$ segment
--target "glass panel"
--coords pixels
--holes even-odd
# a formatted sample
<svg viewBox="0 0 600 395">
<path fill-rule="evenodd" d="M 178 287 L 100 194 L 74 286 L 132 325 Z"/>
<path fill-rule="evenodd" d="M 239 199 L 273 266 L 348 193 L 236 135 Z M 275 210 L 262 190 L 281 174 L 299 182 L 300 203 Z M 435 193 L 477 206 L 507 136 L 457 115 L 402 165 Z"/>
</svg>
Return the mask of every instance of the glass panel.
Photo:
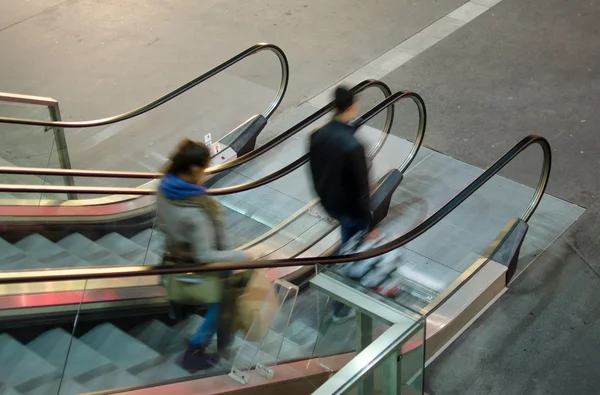
<svg viewBox="0 0 600 395">
<path fill-rule="evenodd" d="M 516 183 L 500 175 L 496 175 L 451 213 L 432 228 L 394 253 L 397 267 L 390 285 L 398 285 L 393 298 L 418 310 L 428 305 L 455 280 L 478 260 L 512 218 L 518 218 L 524 211 L 533 195 L 533 189 Z M 429 152 L 428 156 L 406 174 L 400 186 L 393 196 L 389 214 L 379 227 L 390 240 L 402 235 L 430 216 L 480 174 L 482 170 L 462 163 L 441 154 Z M 515 159 L 514 163 L 510 163 L 501 174 L 514 172 L 516 166 L 526 167 L 522 160 L 532 167 L 532 157 L 538 159 L 538 167 L 541 160 L 538 150 L 531 150 Z M 522 260 L 529 262 L 535 257 L 535 251 L 540 251 L 544 246 L 525 243 L 522 252 Z"/>
<path fill-rule="evenodd" d="M 45 284 L 31 284 L 24 283 L 0 286 L 0 313 L 2 317 L 0 328 L 0 391 L 4 394 L 42 393 L 59 394 L 59 387 L 63 389 L 60 394 L 75 394 L 87 392 L 87 388 L 73 378 L 83 373 L 82 367 L 67 362 L 67 355 L 71 353 L 83 358 L 89 357 L 81 347 L 72 341 L 72 335 L 77 318 L 79 298 L 74 297 L 71 305 L 56 306 L 48 303 L 54 296 L 46 293 L 47 289 Z M 89 367 L 97 366 L 97 360 L 89 358 L 87 363 Z M 30 305 L 39 305 L 36 309 L 26 308 Z M 65 368 L 68 374 L 64 375 Z"/>
<path fill-rule="evenodd" d="M 190 361 L 184 363 L 187 344 L 197 338 L 203 324 L 212 319 L 211 306 L 204 303 L 191 304 L 169 303 L 159 279 L 154 276 L 131 278 L 33 284 L 23 287 L 19 285 L 2 287 L 2 295 L 16 294 L 26 321 L 20 320 L 18 324 L 37 328 L 40 348 L 50 348 L 60 341 L 55 333 L 60 332 L 69 346 L 68 360 L 62 360 L 64 371 L 61 393 L 66 395 L 126 387 L 139 386 L 218 375 L 225 377 L 230 371 L 235 356 L 248 349 L 249 341 L 259 345 L 259 350 L 264 354 L 246 368 L 255 367 L 258 362 L 262 362 L 264 373 L 262 378 L 254 371 L 250 376 L 264 381 L 265 377 L 289 374 L 303 377 L 313 371 L 307 363 L 285 365 L 287 370 L 278 371 L 274 366 L 311 357 L 315 349 L 320 319 L 327 311 L 319 299 L 316 291 L 309 288 L 297 294 L 298 288 L 283 281 L 274 284 L 277 294 L 272 303 L 258 294 L 265 295 L 263 290 L 271 286 L 259 286 L 256 281 L 245 281 L 243 272 L 232 276 L 220 305 L 224 314 L 216 319 L 221 323 L 228 322 L 226 317 L 250 317 L 243 322 L 234 324 L 241 329 L 235 333 L 228 353 L 222 351 L 221 361 L 208 368 L 191 372 Z M 338 344 L 319 355 L 330 359 L 320 364 L 336 371 L 343 366 L 335 355 L 356 349 L 356 325 L 351 322 L 326 329 L 327 341 Z M 257 325 L 251 312 L 263 310 L 274 306 L 278 309 L 262 315 L 260 326 L 266 329 L 267 337 L 247 338 L 245 330 Z M 205 351 L 212 355 L 219 351 L 223 333 L 218 331 Z M 382 334 L 388 327 L 375 321 L 368 343 Z M 70 311 L 70 321 L 61 315 L 47 315 L 48 311 L 61 312 Z M 31 319 L 37 319 L 43 311 L 45 319 L 31 326 Z M 71 337 L 70 326 L 76 317 L 77 326 Z M 232 295 L 239 302 L 234 308 L 230 302 Z M 81 305 L 77 318 L 72 306 Z M 337 359 L 339 363 L 331 365 L 331 358 Z M 315 388 L 319 385 L 311 381 L 309 385 Z M 3 325 L 11 324 L 3 319 Z"/>
<path fill-rule="evenodd" d="M 73 168 L 86 169 L 126 171 L 159 171 L 172 150 L 183 137 L 204 142 L 207 134 L 211 134 L 211 140 L 214 144 L 252 116 L 263 113 L 270 105 L 278 92 L 281 73 L 278 59 L 272 52 L 264 51 L 243 60 L 181 95 L 142 115 L 114 124 L 91 128 L 65 130 Z M 165 84 L 157 80 L 149 84 L 134 83 L 130 86 L 132 93 L 124 100 L 118 99 L 102 103 L 95 103 L 94 109 L 80 107 L 75 119 L 88 119 L 101 118 L 125 112 L 148 102 L 176 88 L 179 84 Z M 221 63 L 237 53 L 231 52 L 223 58 L 204 58 L 194 71 L 180 76 L 180 84 L 184 84 Z M 106 185 L 138 187 L 147 181 L 138 179 L 88 179 L 87 185 Z M 107 97 L 115 97 L 114 92 L 106 91 Z M 289 105 L 290 101 L 284 100 L 282 104 Z M 270 73 L 263 75 L 268 69 Z"/>
<path fill-rule="evenodd" d="M 236 351 L 232 364 L 230 376 L 241 383 L 248 384 L 252 371 L 270 380 L 275 376 L 274 367 L 281 361 L 298 357 L 298 346 L 286 338 L 289 332 L 292 316 L 294 312 L 299 291 L 298 287 L 284 280 L 276 280 L 271 284 L 265 276 L 266 287 L 270 288 L 270 292 L 261 300 L 246 292 L 243 299 L 237 303 L 244 303 L 246 308 L 257 302 L 260 304 L 256 310 L 253 320 L 246 333 L 242 344 Z M 262 288 L 249 283 L 248 288 L 257 292 Z M 239 311 L 238 316 L 247 315 L 248 311 Z"/>
<path fill-rule="evenodd" d="M 5 124 L 0 124 L 0 137 L 1 141 L 0 156 L 0 165 L 9 167 L 18 166 L 46 168 L 60 168 L 54 138 L 53 130 L 46 131 L 44 127 L 36 126 Z M 49 120 L 49 109 L 44 105 L 36 105 L 5 102 L 0 96 L 0 116 L 29 118 L 45 120 Z M 64 185 L 64 180 L 59 177 L 50 177 L 27 175 L 20 175 L 0 174 L 0 183 L 9 184 L 42 185 L 46 184 L 57 185 Z M 56 194 L 44 194 L 43 196 L 38 193 L 16 193 L 0 192 L 0 199 L 64 199 L 66 195 Z"/>
<path fill-rule="evenodd" d="M 153 232 L 155 210 L 153 197 L 142 197 L 136 200 L 136 210 L 132 212 L 131 202 L 124 202 L 111 205 L 85 205 L 85 200 L 63 203 L 59 206 L 51 206 L 42 211 L 36 207 L 4 207 L 10 214 L 3 217 L 0 229 L 0 270 L 12 270 L 51 269 L 67 267 L 122 266 L 160 263 L 162 259 L 163 241 L 159 232 Z M 85 206 L 78 206 L 81 202 Z"/>
<path fill-rule="evenodd" d="M 361 284 L 339 273 L 339 271 L 343 265 L 342 264 L 335 266 L 324 266 L 320 265 L 318 268 L 319 272 L 324 274 L 367 295 L 372 298 L 390 307 L 404 315 L 411 320 L 417 320 L 422 317 L 422 313 L 411 305 L 406 305 L 395 299 L 389 298 L 383 295 L 375 290 Z M 384 258 L 388 255 L 394 254 L 394 251 L 380 256 Z"/>
<path fill-rule="evenodd" d="M 401 360 L 397 363 L 400 374 L 398 380 L 401 387 L 400 393 L 410 395 L 415 394 L 424 394 L 425 357 L 425 318 L 422 319 L 420 327 L 406 342 L 401 348 Z M 385 386 L 385 379 L 382 384 Z"/>
<path fill-rule="evenodd" d="M 3 219 L 6 225 L 0 228 L 0 237 L 17 252 L 25 254 L 18 259 L 10 258 L 5 251 L 6 263 L 0 266 L 0 270 L 42 269 L 63 267 L 112 266 L 155 264 L 160 263 L 163 250 L 164 236 L 157 226 L 155 230 L 155 208 L 153 196 L 132 197 L 116 196 L 108 198 L 72 201 L 58 205 L 54 202 L 44 201 L 40 202 L 50 210 L 32 212 L 25 206 L 10 209 L 10 216 Z M 316 243 L 335 227 L 314 207 L 307 210 L 305 203 L 266 185 L 252 191 L 220 197 L 223 203 L 225 235 L 231 247 L 251 250 L 256 257 L 290 257 L 302 252 Z M 285 220 L 293 213 L 298 214 L 289 221 Z M 273 230 L 282 222 L 282 226 Z"/>
<path fill-rule="evenodd" d="M 267 185 L 245 192 L 216 197 L 225 208 L 225 218 L 230 217 L 229 225 L 233 239 L 232 244 L 237 247 L 241 246 L 257 249 L 250 244 L 258 236 L 283 222 L 295 213 L 298 217 L 277 229 L 277 235 L 273 235 L 268 246 L 262 245 L 256 255 L 272 258 L 288 257 L 314 244 L 327 233 L 331 232 L 333 224 L 317 202 L 311 180 L 309 168 L 305 166 Z M 223 176 L 212 186 L 216 188 L 242 184 L 266 176 L 299 158 L 307 152 L 309 133 L 317 126 L 329 119 L 329 115 L 304 129 L 292 138 L 253 161 L 239 167 Z M 381 128 L 388 113 L 384 111 L 370 121 L 364 128 L 370 140 L 366 142 L 368 150 L 372 148 L 381 136 Z M 280 133 L 317 110 L 317 108 L 300 109 L 268 126 L 278 128 Z M 378 89 L 371 88 L 363 93 L 365 100 L 363 112 L 367 111 L 383 97 Z M 310 204 L 310 209 L 300 215 L 300 211 Z M 257 228 L 262 228 L 260 232 L 254 232 Z"/>
<path fill-rule="evenodd" d="M 371 394 L 394 395 L 398 394 L 409 395 L 423 394 L 425 360 L 424 359 L 424 319 L 420 319 L 413 327 L 408 329 L 407 333 L 414 333 L 407 337 L 403 336 L 399 339 L 392 339 L 392 341 L 402 340 L 397 348 L 381 355 L 368 355 L 372 358 L 381 358 L 381 362 L 369 373 L 362 375 L 354 387 L 342 393 L 347 394 Z M 367 358 L 366 354 L 361 358 Z"/>
<path fill-rule="evenodd" d="M 307 363 L 287 365 L 286 370 L 278 371 L 276 366 L 307 358 L 312 350 L 311 340 L 316 339 L 316 329 L 308 326 L 301 319 L 310 307 L 302 303 L 296 296 L 298 288 L 280 281 L 272 286 L 275 291 L 271 300 L 262 296 L 271 283 L 264 287 L 264 272 L 261 281 L 251 279 L 243 290 L 231 291 L 240 298 L 232 311 L 226 310 L 232 308 L 228 293 L 220 303 L 222 316 L 216 318 L 220 325 L 225 325 L 228 316 L 234 318 L 233 327 L 238 329 L 231 340 L 229 349 L 221 348 L 224 332 L 218 329 L 202 354 L 202 347 L 188 349 L 188 344 L 196 341 L 207 328 L 204 324 L 213 319 L 210 305 L 169 303 L 161 286 L 138 286 L 142 278 L 118 279 L 78 282 L 79 298 L 75 305 L 82 301 L 77 327 L 71 342 L 72 346 L 65 375 L 85 388 L 87 392 L 219 376 L 225 378 L 218 383 L 232 385 L 235 381 L 227 377 L 232 367 L 242 367 L 239 356 L 251 356 L 253 360 L 243 367 L 250 383 L 263 382 L 270 377 L 285 379 L 290 374 L 302 377 L 307 373 Z M 68 303 L 66 292 L 55 295 L 52 304 Z M 228 286 L 234 286 L 245 274 L 233 275 Z M 52 331 L 55 324 L 51 322 L 45 330 Z M 260 362 L 262 366 L 261 374 L 255 369 Z M 145 282 L 158 279 L 147 277 Z M 258 310 L 260 318 L 252 312 Z M 220 352 L 220 362 L 215 358 Z M 60 392 L 69 395 L 75 392 Z"/>
</svg>

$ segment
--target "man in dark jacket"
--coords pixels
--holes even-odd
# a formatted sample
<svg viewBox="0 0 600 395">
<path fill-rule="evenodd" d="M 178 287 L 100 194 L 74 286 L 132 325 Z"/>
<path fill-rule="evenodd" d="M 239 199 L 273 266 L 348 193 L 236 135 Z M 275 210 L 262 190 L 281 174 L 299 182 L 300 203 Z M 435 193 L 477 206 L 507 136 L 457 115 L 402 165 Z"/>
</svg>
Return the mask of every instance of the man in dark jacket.
<svg viewBox="0 0 600 395">
<path fill-rule="evenodd" d="M 370 194 L 367 163 L 364 148 L 355 136 L 356 128 L 350 123 L 358 117 L 359 106 L 355 99 L 354 94 L 344 87 L 338 87 L 335 92 L 335 106 L 336 114 L 332 120 L 312 133 L 310 140 L 310 164 L 314 187 L 327 213 L 335 219 L 339 221 L 341 229 L 341 243 L 345 243 L 358 233 L 369 230 L 371 223 L 371 213 L 369 203 Z M 342 315 L 343 309 L 341 304 L 333 303 L 334 310 L 333 321 L 338 323 L 354 317 L 355 312 L 351 310 Z"/>
</svg>

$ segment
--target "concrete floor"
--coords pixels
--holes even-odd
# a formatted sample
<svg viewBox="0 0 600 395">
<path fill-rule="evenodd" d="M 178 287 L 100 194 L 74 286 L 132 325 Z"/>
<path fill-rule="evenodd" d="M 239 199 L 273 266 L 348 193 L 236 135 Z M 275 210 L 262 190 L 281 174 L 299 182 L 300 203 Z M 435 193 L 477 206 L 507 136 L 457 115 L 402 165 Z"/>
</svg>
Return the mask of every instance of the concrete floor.
<svg viewBox="0 0 600 395">
<path fill-rule="evenodd" d="M 428 370 L 428 389 L 431 394 L 560 394 L 597 393 L 600 386 L 598 345 L 600 341 L 598 313 L 600 306 L 600 248 L 596 237 L 600 229 L 598 197 L 600 190 L 597 176 L 598 158 L 597 128 L 600 116 L 594 105 L 600 100 L 600 34 L 598 28 L 600 4 L 590 1 L 533 0 L 525 3 L 515 0 L 506 0 L 384 78 L 388 83 L 417 91 L 425 97 L 430 115 L 427 144 L 452 156 L 478 166 L 485 166 L 525 135 L 532 133 L 548 137 L 554 149 L 554 159 L 549 193 L 587 208 L 585 214 L 510 287 L 508 292 L 445 352 Z M 536 154 L 506 169 L 502 174 L 531 186 L 538 173 L 540 155 Z"/>
<path fill-rule="evenodd" d="M 593 105 L 600 100 L 599 4 L 593 0 L 532 0 L 528 2 L 505 0 L 383 77 L 395 88 L 413 89 L 423 95 L 429 107 L 428 147 L 483 168 L 529 132 L 547 136 L 555 149 L 550 193 L 586 208 L 586 213 L 510 286 L 509 291 L 428 368 L 427 389 L 430 394 L 555 394 L 596 393 L 600 385 L 598 373 L 600 333 L 597 329 L 600 306 L 600 250 L 596 238 L 600 230 L 599 184 L 596 177 L 598 146 L 594 129 L 600 118 Z M 289 56 L 292 68 L 290 90 L 280 114 L 314 96 L 461 5 L 464 1 L 299 1 L 154 1 L 33 0 L 26 2 L 0 3 L 0 91 L 52 96 L 61 102 L 64 118 L 77 120 L 105 116 L 135 107 L 175 87 L 257 41 L 271 41 L 282 46 Z M 162 115 L 185 114 L 176 131 L 154 127 L 160 117 L 144 119 L 123 130 L 93 131 L 98 142 L 92 148 L 87 130 L 74 132 L 73 153 L 80 166 L 99 167 L 107 154 L 90 155 L 91 151 L 108 153 L 115 162 L 135 145 L 131 169 L 155 164 L 138 165 L 148 153 L 165 154 L 177 133 L 189 134 L 199 120 L 211 130 L 227 130 L 265 107 L 278 77 L 266 58 L 259 66 L 257 58 L 238 70 L 233 70 L 201 92 L 184 96 Z M 530 186 L 537 175 L 539 155 L 525 156 L 501 173 L 505 176 Z M 394 131 L 399 137 L 413 138 L 402 129 Z M 253 92 L 253 100 L 248 104 L 246 92 Z"/>
<path fill-rule="evenodd" d="M 25 2 L 2 2 L 0 10 L 0 47 L 3 51 L 0 66 L 0 91 L 53 97 L 60 102 L 64 120 L 81 120 L 99 118 L 127 111 L 168 92 L 258 42 L 271 42 L 282 47 L 289 57 L 291 72 L 289 91 L 280 109 L 280 113 L 295 107 L 462 4 L 466 0 L 380 1 L 372 4 L 360 1 L 276 0 L 231 1 L 139 0 L 33 0 Z M 266 53 L 250 58 L 148 115 L 111 127 L 71 131 L 67 137 L 74 168 L 119 168 L 123 170 L 146 170 L 158 167 L 178 137 L 191 136 L 201 139 L 210 131 L 214 141 L 251 116 L 264 110 L 275 93 L 279 78 L 278 64 L 274 56 Z M 47 143 L 40 141 L 39 152 L 48 153 Z M 40 159 L 33 164 L 44 167 L 47 162 Z M 1 128 L 2 136 L 10 135 L 10 130 Z M 0 157 L 10 161 L 6 152 L 0 152 Z"/>
</svg>

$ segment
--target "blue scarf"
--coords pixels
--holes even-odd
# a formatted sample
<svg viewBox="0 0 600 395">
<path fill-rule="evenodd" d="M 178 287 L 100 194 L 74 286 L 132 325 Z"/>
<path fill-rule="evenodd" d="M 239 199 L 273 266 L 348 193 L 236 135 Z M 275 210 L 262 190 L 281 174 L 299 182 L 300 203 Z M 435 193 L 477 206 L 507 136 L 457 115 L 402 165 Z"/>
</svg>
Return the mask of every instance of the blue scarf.
<svg viewBox="0 0 600 395">
<path fill-rule="evenodd" d="M 197 196 L 206 195 L 206 188 L 199 185 L 193 184 L 183 180 L 175 175 L 171 174 L 166 174 L 161 180 L 159 190 L 169 199 L 183 199 Z"/>
</svg>

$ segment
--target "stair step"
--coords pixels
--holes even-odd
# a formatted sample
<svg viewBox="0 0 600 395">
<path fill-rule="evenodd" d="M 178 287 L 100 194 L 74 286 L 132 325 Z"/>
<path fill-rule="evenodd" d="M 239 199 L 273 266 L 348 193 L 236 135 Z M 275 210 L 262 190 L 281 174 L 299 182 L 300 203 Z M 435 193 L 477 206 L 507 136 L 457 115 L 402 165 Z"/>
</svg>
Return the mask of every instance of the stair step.
<svg viewBox="0 0 600 395">
<path fill-rule="evenodd" d="M 92 377 L 88 379 L 79 379 L 90 391 L 100 391 L 109 390 L 128 387 L 139 386 L 146 384 L 148 384 L 141 379 L 133 375 L 127 371 L 118 369 Z"/>
<path fill-rule="evenodd" d="M 229 245 L 235 248 L 248 242 L 256 238 L 270 230 L 272 228 L 250 217 L 251 213 L 247 212 L 241 213 L 223 206 L 223 219 L 225 226 L 225 233 L 227 237 Z M 276 219 L 269 222 L 273 223 L 278 223 Z"/>
<path fill-rule="evenodd" d="M 136 339 L 110 323 L 104 323 L 79 338 L 84 342 L 102 354 L 120 368 L 128 370 L 134 374 L 149 367 L 160 363 L 163 359 L 158 353 Z"/>
<path fill-rule="evenodd" d="M 74 255 L 78 256 L 83 259 L 91 265 L 96 266 L 124 266 L 128 265 L 128 262 L 110 251 L 82 235 L 78 233 L 74 233 L 60 240 L 57 244 Z"/>
<path fill-rule="evenodd" d="M 147 384 L 161 382 L 161 381 L 170 380 L 186 377 L 190 375 L 187 371 L 182 368 L 174 363 L 170 362 L 164 362 L 160 364 L 152 367 L 137 374 L 137 376 Z"/>
<path fill-rule="evenodd" d="M 68 377 L 64 377 L 62 380 L 59 378 L 46 382 L 27 392 L 22 392 L 23 395 L 77 395 L 87 393 L 91 391 L 84 386 L 74 381 Z"/>
<path fill-rule="evenodd" d="M 66 250 L 42 236 L 38 234 L 33 234 L 15 243 L 15 246 L 26 252 L 37 259 L 44 267 L 51 268 L 68 267 L 87 266 L 88 264 L 80 258 L 73 255 Z"/>
<path fill-rule="evenodd" d="M 39 261 L 19 248 L 0 238 L 0 270 L 18 270 L 41 267 L 43 266 Z"/>
<path fill-rule="evenodd" d="M 165 237 L 163 233 L 157 230 L 153 229 L 147 229 L 132 237 L 131 240 L 139 245 L 145 249 L 148 248 L 152 251 L 156 253 L 160 256 L 163 254 L 164 248 Z"/>
<path fill-rule="evenodd" d="M 13 388 L 6 384 L 1 381 L 0 382 L 0 394 L 3 395 L 21 395 L 20 393 Z"/>
<path fill-rule="evenodd" d="M 110 233 L 96 241 L 97 244 L 118 255 L 131 265 L 155 265 L 161 263 L 162 260 L 160 256 L 151 251 L 144 248 L 135 242 L 117 233 Z"/>
<path fill-rule="evenodd" d="M 55 369 L 50 363 L 7 334 L 0 334 L 0 365 L 1 377 L 4 382 L 18 391 L 22 393 L 33 390 L 43 383 L 51 381 L 60 378 L 61 374 L 59 370 Z"/>
<path fill-rule="evenodd" d="M 311 327 L 299 321 L 294 320 L 290 324 L 286 332 L 285 331 L 286 338 L 290 340 L 304 348 L 310 346 L 314 344 L 318 337 L 318 331 Z"/>
<path fill-rule="evenodd" d="M 161 322 L 157 320 L 152 321 L 141 325 L 132 330 L 130 334 L 140 341 L 163 355 L 172 355 L 181 352 L 185 349 L 185 344 L 186 340 L 183 334 Z"/>
<path fill-rule="evenodd" d="M 302 355 L 301 348 L 299 345 L 293 342 L 277 333 L 270 331 L 263 343 L 260 351 L 265 354 L 262 359 L 264 363 L 269 364 L 275 363 L 279 361 L 298 358 Z"/>
<path fill-rule="evenodd" d="M 67 362 L 65 371 L 67 376 L 77 379 L 81 376 L 87 374 L 101 375 L 117 368 L 111 361 L 103 356 L 97 351 L 78 339 L 72 338 L 71 334 L 60 328 L 56 328 L 48 331 L 42 334 L 28 344 L 28 347 L 60 370 L 65 366 L 65 361 Z"/>
<path fill-rule="evenodd" d="M 172 329 L 184 340 L 184 343 L 189 341 L 193 335 L 197 332 L 198 328 L 200 327 L 204 320 L 202 316 L 195 314 L 188 317 L 184 320 L 174 325 Z"/>
</svg>

